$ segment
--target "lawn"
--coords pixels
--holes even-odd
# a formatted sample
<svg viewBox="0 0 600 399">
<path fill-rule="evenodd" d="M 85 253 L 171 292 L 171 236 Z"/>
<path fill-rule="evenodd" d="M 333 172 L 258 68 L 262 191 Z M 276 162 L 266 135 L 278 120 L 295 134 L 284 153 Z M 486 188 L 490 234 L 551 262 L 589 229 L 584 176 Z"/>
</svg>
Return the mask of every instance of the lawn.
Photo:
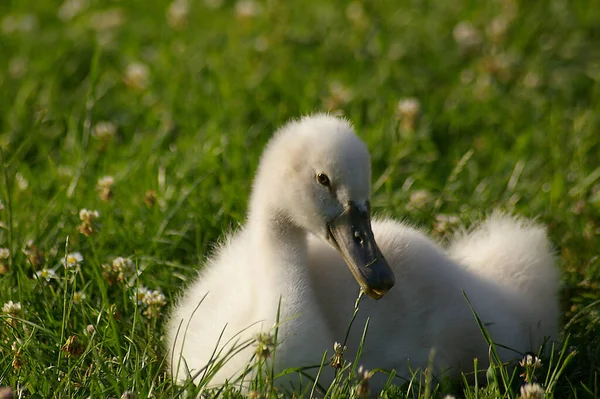
<svg viewBox="0 0 600 399">
<path fill-rule="evenodd" d="M 371 150 L 373 165 L 373 210 L 422 226 L 443 242 L 455 230 L 498 208 L 545 222 L 563 274 L 561 297 L 564 349 L 557 346 L 554 358 L 542 357 L 543 367 L 533 371 L 549 397 L 600 397 L 600 8 L 584 0 L 522 1 L 409 1 L 355 2 L 218 0 L 130 1 L 67 0 L 63 3 L 7 0 L 0 2 L 0 301 L 0 386 L 8 386 L 20 397 L 177 397 L 181 392 L 165 371 L 163 328 L 169 308 L 222 235 L 244 221 L 248 195 L 261 150 L 274 131 L 287 120 L 321 110 L 347 116 Z M 393 386 L 383 394 L 391 398 L 441 396 L 518 398 L 523 380 L 518 365 L 511 382 L 473 385 L 441 384 L 419 375 L 412 385 Z M 359 383 L 351 378 L 338 395 L 350 395 Z M 229 388 L 211 393 L 225 397 L 237 395 Z M 500 366 L 488 372 L 488 377 L 509 370 Z M 267 389 L 252 396 L 276 395 Z"/>
</svg>

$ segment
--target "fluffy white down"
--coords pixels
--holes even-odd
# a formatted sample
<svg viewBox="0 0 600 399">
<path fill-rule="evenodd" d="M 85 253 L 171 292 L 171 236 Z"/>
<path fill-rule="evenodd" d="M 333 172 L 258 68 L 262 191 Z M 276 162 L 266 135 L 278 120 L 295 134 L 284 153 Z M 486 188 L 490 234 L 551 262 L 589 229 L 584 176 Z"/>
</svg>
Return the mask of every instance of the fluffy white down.
<svg viewBox="0 0 600 399">
<path fill-rule="evenodd" d="M 170 370 L 178 381 L 193 377 L 211 360 L 216 347 L 230 347 L 232 339 L 242 341 L 273 327 L 280 298 L 282 308 L 280 339 L 277 355 L 277 369 L 319 364 L 325 350 L 331 353 L 334 341 L 343 341 L 358 292 L 358 285 L 338 253 L 324 239 L 322 219 L 340 211 L 319 190 L 314 181 L 314 171 L 326 170 L 332 180 L 343 182 L 337 193 L 341 201 L 367 201 L 369 196 L 370 164 L 367 150 L 347 122 L 327 115 L 316 115 L 288 124 L 277 133 L 262 156 L 253 191 L 247 224 L 226 240 L 204 265 L 196 281 L 189 285 L 173 310 L 167 330 Z M 488 357 L 488 349 L 463 294 L 463 290 L 496 342 L 521 352 L 538 350 L 545 337 L 556 338 L 558 331 L 558 277 L 551 246 L 542 226 L 506 215 L 494 214 L 475 228 L 460 235 L 446 250 L 415 229 L 391 219 L 374 220 L 372 226 L 376 241 L 396 275 L 396 284 L 379 302 L 364 297 L 348 346 L 350 357 L 357 346 L 366 318 L 371 318 L 361 364 L 368 368 L 396 369 L 399 376 L 408 377 L 410 369 L 427 367 L 431 348 L 435 348 L 435 371 L 453 373 L 472 370 L 473 358 L 478 357 L 483 367 Z M 252 345 L 228 361 L 210 383 L 219 384 L 242 373 L 254 350 Z M 500 355 L 509 360 L 519 355 L 503 348 Z"/>
</svg>

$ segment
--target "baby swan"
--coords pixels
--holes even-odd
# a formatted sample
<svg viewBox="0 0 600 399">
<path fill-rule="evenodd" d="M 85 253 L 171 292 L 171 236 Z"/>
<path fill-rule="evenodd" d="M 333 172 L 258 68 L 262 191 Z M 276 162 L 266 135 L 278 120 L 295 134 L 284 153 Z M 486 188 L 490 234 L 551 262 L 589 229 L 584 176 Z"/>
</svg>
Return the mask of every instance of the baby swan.
<svg viewBox="0 0 600 399">
<path fill-rule="evenodd" d="M 276 360 L 278 369 L 319 364 L 325 349 L 330 352 L 334 341 L 343 341 L 358 291 L 357 281 L 364 293 L 379 301 L 363 300 L 349 339 L 347 358 L 353 359 L 367 316 L 370 323 L 360 362 L 367 368 L 395 369 L 399 377 L 410 378 L 410 371 L 428 366 L 432 347 L 434 350 L 434 373 L 472 372 L 473 358 L 478 357 L 480 367 L 486 367 L 489 350 L 466 300 L 466 295 L 499 349 L 502 360 L 510 360 L 527 351 L 537 351 L 547 337 L 557 338 L 559 313 L 557 297 L 559 278 L 550 244 L 543 228 L 531 222 L 496 213 L 471 230 L 459 235 L 446 250 L 417 230 L 396 221 L 387 219 L 370 221 L 370 163 L 368 151 L 347 122 L 327 115 L 316 115 L 286 124 L 271 140 L 261 158 L 251 198 L 247 223 L 240 231 L 229 237 L 203 268 L 197 281 L 190 286 L 175 308 L 168 329 L 171 370 L 180 381 L 195 375 L 210 362 L 218 341 L 222 346 L 240 331 L 240 341 L 272 328 L 275 323 L 278 304 L 281 298 L 281 325 Z M 239 374 L 247 364 L 254 348 L 250 347 L 226 363 L 210 382 L 217 385 Z M 371 379 L 373 389 L 381 388 L 386 376 Z"/>
<path fill-rule="evenodd" d="M 206 263 L 196 281 L 190 285 L 173 311 L 167 333 L 172 375 L 180 380 L 196 376 L 210 362 L 218 342 L 223 346 L 234 337 L 242 341 L 274 326 L 280 299 L 281 309 L 277 354 L 277 368 L 306 366 L 319 364 L 323 353 L 332 347 L 335 338 L 323 314 L 323 307 L 339 308 L 339 302 L 319 303 L 308 266 L 308 234 L 333 247 L 345 262 L 353 276 L 367 295 L 378 300 L 394 285 L 394 276 L 375 242 L 370 222 L 370 157 L 366 146 L 354 133 L 349 123 L 327 115 L 316 115 L 289 123 L 277 132 L 262 155 L 253 188 L 246 225 L 228 239 Z M 254 348 L 250 347 L 225 363 L 210 382 L 217 384 L 240 374 L 248 362 Z M 353 281 L 354 294 L 359 292 Z M 335 278 L 328 282 L 336 285 Z"/>
</svg>

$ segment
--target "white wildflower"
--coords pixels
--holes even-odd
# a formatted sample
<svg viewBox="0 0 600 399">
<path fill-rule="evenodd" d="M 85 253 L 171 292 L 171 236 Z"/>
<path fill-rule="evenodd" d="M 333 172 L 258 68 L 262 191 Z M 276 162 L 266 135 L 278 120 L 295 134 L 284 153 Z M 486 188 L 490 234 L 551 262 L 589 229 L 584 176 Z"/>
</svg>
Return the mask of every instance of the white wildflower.
<svg viewBox="0 0 600 399">
<path fill-rule="evenodd" d="M 160 290 L 151 290 L 146 287 L 141 286 L 136 289 L 132 299 L 136 301 L 141 306 L 145 308 L 143 313 L 146 317 L 151 318 L 157 318 L 160 314 L 160 310 L 166 303 L 166 298 Z"/>
<path fill-rule="evenodd" d="M 16 327 L 17 323 L 17 321 L 16 317 L 20 315 L 22 312 L 22 307 L 20 302 L 17 302 L 9 301 L 3 305 L 2 311 L 9 316 L 7 320 L 7 321 L 11 326 Z"/>
<path fill-rule="evenodd" d="M 116 279 L 121 282 L 125 281 L 125 280 L 133 275 L 135 271 L 135 267 L 134 263 L 131 259 L 120 257 L 118 257 L 113 260 L 112 265 L 112 270 L 116 275 Z"/>
<path fill-rule="evenodd" d="M 96 210 L 91 211 L 84 208 L 80 210 L 79 215 L 80 220 L 86 222 L 92 222 L 100 216 L 98 211 Z"/>
<path fill-rule="evenodd" d="M 150 71 L 148 66 L 140 62 L 131 62 L 126 68 L 124 79 L 125 84 L 130 87 L 139 90 L 144 89 L 149 85 Z"/>
<path fill-rule="evenodd" d="M 329 110 L 334 110 L 349 103 L 354 97 L 354 93 L 352 89 L 337 81 L 334 81 L 329 84 L 329 95 L 323 101 L 325 107 Z"/>
<path fill-rule="evenodd" d="M 147 306 L 162 306 L 166 304 L 166 297 L 158 290 L 149 290 L 147 294 L 146 295 L 144 302 Z"/>
<path fill-rule="evenodd" d="M 109 201 L 112 196 L 112 187 L 114 184 L 114 178 L 111 176 L 104 176 L 99 179 L 97 183 L 96 188 L 99 193 L 100 198 L 105 202 Z"/>
<path fill-rule="evenodd" d="M 272 334 L 264 332 L 261 332 L 255 336 L 255 339 L 257 346 L 255 353 L 260 359 L 265 359 L 270 358 L 271 352 L 275 345 L 274 338 Z"/>
<path fill-rule="evenodd" d="M 96 221 L 100 216 L 99 212 L 95 210 L 91 211 L 84 208 L 80 210 L 79 215 L 81 222 L 82 222 L 77 228 L 80 233 L 86 236 L 90 236 L 97 231 L 97 225 Z"/>
<path fill-rule="evenodd" d="M 398 115 L 401 121 L 401 128 L 406 131 L 412 131 L 415 127 L 417 118 L 420 112 L 421 107 L 418 99 L 414 98 L 406 98 L 400 100 L 397 105 Z"/>
<path fill-rule="evenodd" d="M 189 11 L 189 5 L 187 0 L 174 0 L 168 7 L 166 12 L 167 22 L 171 27 L 175 29 L 179 29 L 185 26 L 187 22 L 187 18 Z"/>
<path fill-rule="evenodd" d="M 87 295 L 82 291 L 78 291 L 73 294 L 73 302 L 74 304 L 78 304 L 82 302 L 86 299 L 87 299 Z"/>
<path fill-rule="evenodd" d="M 62 257 L 61 262 L 66 269 L 71 269 L 78 270 L 80 266 L 84 259 L 80 252 L 74 252 L 66 255 L 67 256 L 63 258 Z"/>
<path fill-rule="evenodd" d="M 0 28 L 2 32 L 7 35 L 17 33 L 25 33 L 33 31 L 37 26 L 37 17 L 33 14 L 7 14 L 2 20 L 0 24 Z"/>
<path fill-rule="evenodd" d="M 127 391 L 124 391 L 120 398 L 121 399 L 137 399 L 138 396 L 137 395 L 134 391 L 129 390 L 125 390 Z"/>
<path fill-rule="evenodd" d="M 401 117 L 410 118 L 414 119 L 420 111 L 420 103 L 418 99 L 414 98 L 406 98 L 400 100 L 397 107 L 399 113 Z"/>
<path fill-rule="evenodd" d="M 3 313 L 14 316 L 19 315 L 22 311 L 22 307 L 20 302 L 16 302 L 16 303 L 11 300 L 4 304 L 2 309 Z"/>
<path fill-rule="evenodd" d="M 59 8 L 57 14 L 60 19 L 65 22 L 71 20 L 83 12 L 87 5 L 85 0 L 65 0 Z"/>
<path fill-rule="evenodd" d="M 543 388 L 537 383 L 531 384 L 526 384 L 520 387 L 520 399 L 545 399 L 545 392 Z"/>
<path fill-rule="evenodd" d="M 29 184 L 28 180 L 20 173 L 18 173 L 20 172 L 16 173 L 15 178 L 17 185 L 18 188 L 22 191 L 26 190 L 28 188 Z"/>
<path fill-rule="evenodd" d="M 453 36 L 458 45 L 464 49 L 470 49 L 477 46 L 481 43 L 481 39 L 480 35 L 478 31 L 471 23 L 466 21 L 461 21 L 463 22 L 458 23 L 453 30 Z"/>
<path fill-rule="evenodd" d="M 370 397 L 370 383 L 371 373 L 361 365 L 357 370 L 358 377 L 359 383 L 356 392 L 356 396 L 359 398 L 366 398 Z"/>
<path fill-rule="evenodd" d="M 340 369 L 343 367 L 344 363 L 344 359 L 343 355 L 347 348 L 341 344 L 335 341 L 334 346 L 334 353 L 331 359 L 330 360 L 330 365 L 335 369 Z"/>
<path fill-rule="evenodd" d="M 509 26 L 509 19 L 502 15 L 493 19 L 486 29 L 486 32 L 492 41 L 499 42 L 503 40 L 505 36 Z"/>
<path fill-rule="evenodd" d="M 411 192 L 409 200 L 409 209 L 421 209 L 431 201 L 431 193 L 427 190 L 417 190 L 412 192 Z"/>
<path fill-rule="evenodd" d="M 261 6 L 256 1 L 250 0 L 240 0 L 236 2 L 235 9 L 235 13 L 237 17 L 244 18 L 251 18 L 259 15 L 262 10 Z"/>
<path fill-rule="evenodd" d="M 542 367 L 542 364 L 541 359 L 536 356 L 533 356 L 528 354 L 519 362 L 520 366 L 525 367 L 529 367 L 538 368 Z"/>
<path fill-rule="evenodd" d="M 93 335 L 96 331 L 95 326 L 91 324 L 87 325 L 84 331 L 84 334 L 88 336 L 89 336 Z"/>
<path fill-rule="evenodd" d="M 42 279 L 48 282 L 52 279 L 57 279 L 58 277 L 55 270 L 53 269 L 44 268 L 34 273 L 34 277 L 37 279 Z"/>
<path fill-rule="evenodd" d="M 97 187 L 98 189 L 102 189 L 111 188 L 114 184 L 114 178 L 111 176 L 104 176 L 100 178 L 99 178 L 97 183 Z"/>
<path fill-rule="evenodd" d="M 437 233 L 445 233 L 452 227 L 460 223 L 460 219 L 458 216 L 454 215 L 439 214 L 435 216 L 434 229 Z"/>
<path fill-rule="evenodd" d="M 100 11 L 95 13 L 91 16 L 89 24 L 91 28 L 97 31 L 108 31 L 113 30 L 119 27 L 125 23 L 125 16 L 122 10 L 118 8 L 113 8 Z"/>
<path fill-rule="evenodd" d="M 114 123 L 107 121 L 99 121 L 94 127 L 92 132 L 93 136 L 98 139 L 107 141 L 112 138 L 115 134 L 117 129 Z"/>
<path fill-rule="evenodd" d="M 10 250 L 7 248 L 0 248 L 0 259 L 8 259 L 10 256 Z"/>
</svg>

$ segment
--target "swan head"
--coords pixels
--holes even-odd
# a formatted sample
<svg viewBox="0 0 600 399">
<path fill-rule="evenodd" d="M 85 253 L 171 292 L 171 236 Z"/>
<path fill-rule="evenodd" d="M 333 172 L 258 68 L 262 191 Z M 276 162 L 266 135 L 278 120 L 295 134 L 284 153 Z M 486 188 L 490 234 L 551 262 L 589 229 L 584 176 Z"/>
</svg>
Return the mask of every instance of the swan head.
<svg viewBox="0 0 600 399">
<path fill-rule="evenodd" d="M 254 187 L 251 209 L 259 208 L 266 204 L 271 217 L 275 217 L 283 223 L 290 223 L 303 229 L 330 243 L 341 255 L 364 292 L 375 300 L 381 298 L 395 283 L 394 274 L 376 244 L 371 227 L 370 216 L 370 188 L 371 180 L 370 157 L 367 147 L 356 135 L 352 127 L 347 121 L 328 115 L 318 114 L 290 122 L 279 130 L 271 140 L 262 156 Z"/>
</svg>

